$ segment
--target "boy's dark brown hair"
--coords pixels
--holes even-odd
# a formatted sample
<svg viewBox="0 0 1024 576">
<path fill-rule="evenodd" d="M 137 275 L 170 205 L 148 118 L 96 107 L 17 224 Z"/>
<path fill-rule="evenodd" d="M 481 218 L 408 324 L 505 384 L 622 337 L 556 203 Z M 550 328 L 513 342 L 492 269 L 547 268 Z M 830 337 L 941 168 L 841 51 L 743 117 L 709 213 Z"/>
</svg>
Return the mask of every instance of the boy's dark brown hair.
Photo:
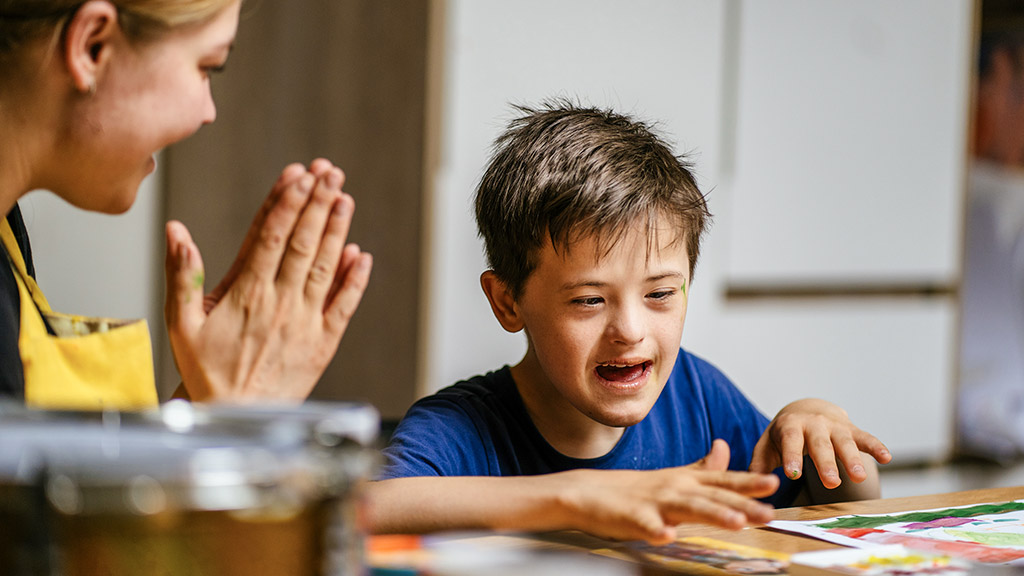
<svg viewBox="0 0 1024 576">
<path fill-rule="evenodd" d="M 609 110 L 582 107 L 565 100 L 546 101 L 537 109 L 515 106 L 520 114 L 495 141 L 493 154 L 476 192 L 475 205 L 479 235 L 483 238 L 489 267 L 517 299 L 536 264 L 536 254 L 548 238 L 557 252 L 569 248 L 578 238 L 599 238 L 599 249 L 608 250 L 628 231 L 642 225 L 652 240 L 659 217 L 667 220 L 686 244 L 692 280 L 701 238 L 712 217 L 691 173 L 691 165 L 683 156 L 676 156 L 649 125 Z"/>
</svg>

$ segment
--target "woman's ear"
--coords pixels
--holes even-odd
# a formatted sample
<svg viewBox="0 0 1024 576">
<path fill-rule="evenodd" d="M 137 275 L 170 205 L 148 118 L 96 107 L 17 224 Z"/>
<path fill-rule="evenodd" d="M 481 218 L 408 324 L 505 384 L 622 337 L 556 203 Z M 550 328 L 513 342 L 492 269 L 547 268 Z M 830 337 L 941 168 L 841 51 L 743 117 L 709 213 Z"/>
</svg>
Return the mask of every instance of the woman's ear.
<svg viewBox="0 0 1024 576">
<path fill-rule="evenodd" d="M 524 325 L 519 315 L 514 298 L 507 286 L 492 270 L 486 270 L 480 277 L 481 286 L 490 304 L 493 313 L 504 329 L 513 334 L 523 329 Z"/>
<path fill-rule="evenodd" d="M 92 95 L 96 91 L 98 81 L 111 56 L 112 46 L 111 41 L 119 31 L 117 8 L 106 0 L 89 0 L 80 6 L 67 24 L 62 54 L 75 88 L 80 92 Z"/>
</svg>

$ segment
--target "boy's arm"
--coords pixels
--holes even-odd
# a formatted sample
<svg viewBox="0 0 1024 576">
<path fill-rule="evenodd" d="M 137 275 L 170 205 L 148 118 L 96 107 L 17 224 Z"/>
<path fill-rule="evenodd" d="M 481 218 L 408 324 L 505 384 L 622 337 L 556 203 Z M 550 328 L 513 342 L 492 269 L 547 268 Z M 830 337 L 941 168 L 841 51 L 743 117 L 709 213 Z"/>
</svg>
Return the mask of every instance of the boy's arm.
<svg viewBox="0 0 1024 576">
<path fill-rule="evenodd" d="M 880 440 L 852 424 L 845 410 L 828 401 L 817 399 L 804 399 L 792 403 L 783 408 L 770 423 L 754 449 L 750 471 L 761 472 L 772 470 L 781 465 L 789 478 L 798 479 L 803 473 L 805 453 L 812 470 L 818 472 L 807 479 L 808 494 L 814 503 L 880 497 L 880 488 L 877 467 L 870 459 L 861 458 L 863 454 L 883 464 L 891 461 L 891 454 Z"/>
<path fill-rule="evenodd" d="M 601 537 L 628 540 L 642 539 L 659 545 L 675 539 L 674 525 L 686 522 L 700 522 L 733 529 L 772 520 L 772 507 L 752 499 L 769 495 L 778 488 L 778 478 L 773 475 L 726 471 L 730 455 L 727 445 L 719 439 L 705 459 L 690 466 L 650 471 L 611 470 L 577 470 L 545 475 L 509 477 L 410 477 L 371 482 L 368 486 L 370 530 L 376 533 L 419 533 L 443 530 L 482 529 L 541 531 L 576 529 Z"/>
</svg>

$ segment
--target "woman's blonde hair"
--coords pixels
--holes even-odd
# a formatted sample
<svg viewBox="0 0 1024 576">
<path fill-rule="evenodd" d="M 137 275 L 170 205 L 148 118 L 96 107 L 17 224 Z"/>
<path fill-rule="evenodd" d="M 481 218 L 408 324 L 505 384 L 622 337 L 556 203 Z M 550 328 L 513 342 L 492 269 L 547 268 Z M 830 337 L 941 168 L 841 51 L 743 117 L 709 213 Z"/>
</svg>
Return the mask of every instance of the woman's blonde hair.
<svg viewBox="0 0 1024 576">
<path fill-rule="evenodd" d="M 0 0 L 0 78 L 6 75 L 4 71 L 18 66 L 24 47 L 42 38 L 59 39 L 66 24 L 80 7 L 85 4 L 85 0 Z M 117 7 L 119 23 L 129 38 L 137 41 L 150 40 L 174 29 L 206 23 L 235 0 L 104 0 Z"/>
</svg>

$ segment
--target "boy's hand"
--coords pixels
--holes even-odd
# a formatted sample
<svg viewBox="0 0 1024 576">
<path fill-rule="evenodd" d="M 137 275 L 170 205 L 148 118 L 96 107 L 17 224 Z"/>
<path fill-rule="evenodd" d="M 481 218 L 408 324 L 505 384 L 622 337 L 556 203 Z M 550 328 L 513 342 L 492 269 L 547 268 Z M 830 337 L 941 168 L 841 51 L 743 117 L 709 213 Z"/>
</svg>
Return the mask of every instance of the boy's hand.
<svg viewBox="0 0 1024 576">
<path fill-rule="evenodd" d="M 848 476 L 854 482 L 862 482 L 869 476 L 861 457 L 861 452 L 866 453 L 883 465 L 891 460 L 891 455 L 883 443 L 874 436 L 853 425 L 845 410 L 827 401 L 818 399 L 804 399 L 792 403 L 784 407 L 771 422 L 755 447 L 750 468 L 751 472 L 770 472 L 781 465 L 788 478 L 796 479 L 801 476 L 805 452 L 809 455 L 817 469 L 821 482 L 826 488 L 833 489 L 841 484 L 840 471 L 837 464 L 837 455 Z"/>
<path fill-rule="evenodd" d="M 167 296 L 165 312 L 172 349 L 188 395 L 194 400 L 284 400 L 301 401 L 308 395 L 331 359 L 367 285 L 373 259 L 346 240 L 354 208 L 353 199 L 340 190 L 345 178 L 340 170 L 322 158 L 312 164 L 309 171 L 297 163 L 286 168 L 254 220 L 236 260 L 225 278 L 210 295 L 203 297 L 203 266 L 199 251 L 183 224 L 174 221 L 167 224 Z"/>
<path fill-rule="evenodd" d="M 571 526 L 600 537 L 624 540 L 645 540 L 654 544 L 663 544 L 675 540 L 675 526 L 682 523 L 699 522 L 736 530 L 750 524 L 765 523 L 773 519 L 773 507 L 752 499 L 771 495 L 778 487 L 778 479 L 775 475 L 728 471 L 729 447 L 723 440 L 715 440 L 711 451 L 702 461 L 688 466 L 649 471 L 609 470 L 577 470 L 556 475 L 571 483 L 562 499 Z"/>
</svg>

